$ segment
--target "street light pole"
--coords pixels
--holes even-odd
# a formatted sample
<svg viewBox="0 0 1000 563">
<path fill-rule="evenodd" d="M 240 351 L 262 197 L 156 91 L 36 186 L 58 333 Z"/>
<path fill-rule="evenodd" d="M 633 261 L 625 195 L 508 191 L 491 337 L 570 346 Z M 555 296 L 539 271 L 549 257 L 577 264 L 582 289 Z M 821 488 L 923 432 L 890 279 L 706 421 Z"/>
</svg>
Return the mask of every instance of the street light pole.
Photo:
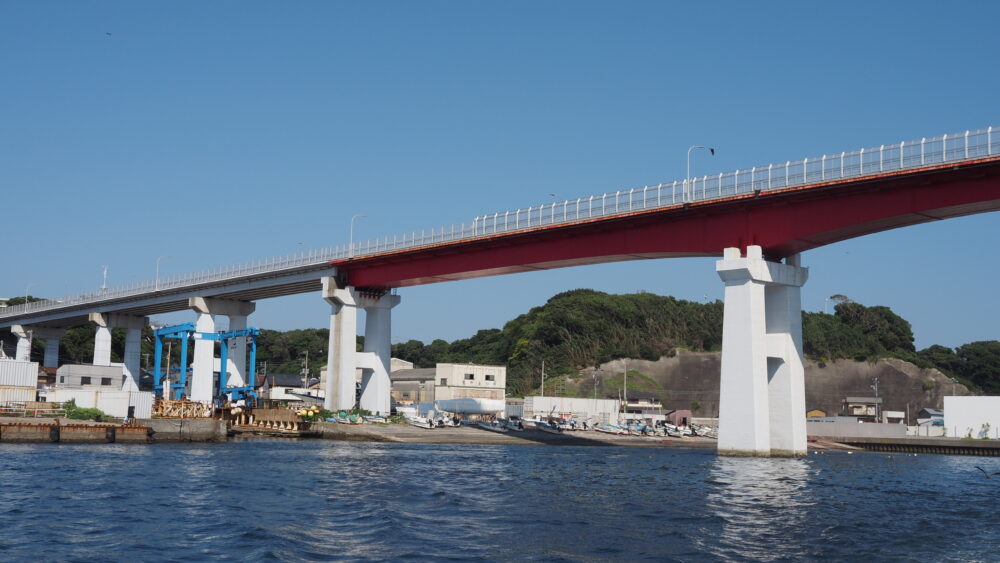
<svg viewBox="0 0 1000 563">
<path fill-rule="evenodd" d="M 29 289 L 34 286 L 39 285 L 35 282 L 31 282 L 26 285 L 24 302 L 25 308 L 27 307 L 29 294 Z"/>
<path fill-rule="evenodd" d="M 366 217 L 366 215 L 359 213 L 352 216 L 350 221 L 349 248 L 349 258 L 354 256 L 353 231 L 355 219 L 359 217 Z"/>
<path fill-rule="evenodd" d="M 156 263 L 156 272 L 154 284 L 154 291 L 159 291 L 159 286 L 158 284 L 159 280 L 159 275 L 160 261 L 165 258 L 170 258 L 173 256 L 167 255 L 157 256 Z"/>
</svg>

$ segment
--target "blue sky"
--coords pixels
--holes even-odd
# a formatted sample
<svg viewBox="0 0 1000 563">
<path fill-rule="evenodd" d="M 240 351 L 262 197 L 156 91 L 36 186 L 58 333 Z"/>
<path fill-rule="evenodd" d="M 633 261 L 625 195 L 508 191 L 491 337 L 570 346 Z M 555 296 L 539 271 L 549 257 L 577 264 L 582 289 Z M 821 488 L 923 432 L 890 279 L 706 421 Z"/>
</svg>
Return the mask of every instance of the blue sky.
<svg viewBox="0 0 1000 563">
<path fill-rule="evenodd" d="M 54 297 L 97 289 L 108 264 L 110 286 L 153 279 L 158 256 L 163 276 L 347 242 L 350 217 L 358 213 L 356 240 L 455 223 L 483 214 L 563 199 L 682 179 L 689 145 L 714 145 L 718 154 L 694 153 L 693 173 L 706 174 L 1000 124 L 996 63 L 999 4 L 994 2 L 820 3 L 526 2 L 7 2 L 0 4 L 0 164 L 7 260 L 0 276 L 0 295 Z M 818 312 L 831 294 L 843 294 L 866 305 L 886 305 L 913 323 L 918 347 L 998 338 L 995 244 L 1000 238 L 1000 216 L 988 214 L 872 235 L 812 251 L 802 257 L 812 274 L 803 291 L 803 308 Z M 584 287 L 620 293 L 642 290 L 696 300 L 722 298 L 712 258 L 610 264 L 401 289 L 402 304 L 394 310 L 393 339 L 465 338 L 480 328 L 496 327 L 561 291 Z M 327 326 L 329 309 L 317 294 L 260 302 L 251 324 L 276 330 Z"/>
</svg>

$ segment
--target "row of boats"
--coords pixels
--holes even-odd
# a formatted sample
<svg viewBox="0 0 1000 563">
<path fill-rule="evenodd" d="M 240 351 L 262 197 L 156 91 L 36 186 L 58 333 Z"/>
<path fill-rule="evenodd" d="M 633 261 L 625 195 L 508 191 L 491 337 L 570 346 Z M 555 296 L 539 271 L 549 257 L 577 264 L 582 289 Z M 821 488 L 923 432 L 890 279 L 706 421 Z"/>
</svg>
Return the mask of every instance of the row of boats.
<svg viewBox="0 0 1000 563">
<path fill-rule="evenodd" d="M 404 415 L 404 419 L 407 423 L 420 428 L 431 429 L 472 425 L 485 430 L 501 433 L 524 431 L 526 428 L 554 434 L 561 434 L 568 431 L 578 431 L 591 430 L 599 432 L 620 435 L 658 437 L 682 437 L 699 436 L 717 439 L 717 430 L 713 427 L 701 425 L 679 426 L 666 422 L 653 426 L 645 424 L 614 424 L 608 423 L 593 425 L 587 421 L 579 422 L 572 420 L 564 420 L 536 418 L 532 419 L 499 418 L 495 420 L 462 421 L 456 417 L 450 418 L 444 417 L 428 418 L 411 415 Z"/>
</svg>

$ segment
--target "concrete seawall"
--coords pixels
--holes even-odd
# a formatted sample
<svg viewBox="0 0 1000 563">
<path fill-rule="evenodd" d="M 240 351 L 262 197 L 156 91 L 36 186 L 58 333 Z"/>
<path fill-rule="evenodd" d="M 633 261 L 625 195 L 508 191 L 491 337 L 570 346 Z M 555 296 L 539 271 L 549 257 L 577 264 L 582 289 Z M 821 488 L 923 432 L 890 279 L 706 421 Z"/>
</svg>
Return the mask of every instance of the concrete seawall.
<svg viewBox="0 0 1000 563">
<path fill-rule="evenodd" d="M 136 419 L 137 424 L 150 427 L 153 431 L 152 442 L 225 442 L 227 438 L 227 426 L 225 421 L 212 419 L 172 419 L 156 418 L 154 419 Z"/>
</svg>

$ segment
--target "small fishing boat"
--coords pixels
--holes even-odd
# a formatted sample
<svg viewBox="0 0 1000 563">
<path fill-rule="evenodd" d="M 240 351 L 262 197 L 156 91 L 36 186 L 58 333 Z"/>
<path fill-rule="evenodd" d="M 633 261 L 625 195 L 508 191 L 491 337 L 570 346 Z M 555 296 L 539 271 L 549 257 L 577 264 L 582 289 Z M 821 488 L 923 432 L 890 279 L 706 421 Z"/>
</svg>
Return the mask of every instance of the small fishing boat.
<svg viewBox="0 0 1000 563">
<path fill-rule="evenodd" d="M 628 430 L 618 425 L 614 424 L 607 423 L 598 425 L 593 429 L 599 432 L 612 434 L 619 435 L 627 434 Z"/>
<path fill-rule="evenodd" d="M 432 429 L 436 427 L 433 421 L 427 418 L 416 416 L 408 415 L 404 415 L 404 420 L 409 424 L 421 428 L 428 429 Z"/>
<path fill-rule="evenodd" d="M 535 428 L 543 432 L 554 434 L 560 434 L 564 431 L 556 424 L 540 421 L 535 422 Z"/>
<path fill-rule="evenodd" d="M 506 428 L 510 431 L 520 432 L 525 429 L 518 423 L 520 422 L 510 419 L 498 419 L 498 422 L 502 424 Z"/>
<path fill-rule="evenodd" d="M 477 421 L 477 426 L 483 429 L 491 431 L 501 433 L 505 433 L 509 430 L 502 424 L 496 421 Z"/>
</svg>

